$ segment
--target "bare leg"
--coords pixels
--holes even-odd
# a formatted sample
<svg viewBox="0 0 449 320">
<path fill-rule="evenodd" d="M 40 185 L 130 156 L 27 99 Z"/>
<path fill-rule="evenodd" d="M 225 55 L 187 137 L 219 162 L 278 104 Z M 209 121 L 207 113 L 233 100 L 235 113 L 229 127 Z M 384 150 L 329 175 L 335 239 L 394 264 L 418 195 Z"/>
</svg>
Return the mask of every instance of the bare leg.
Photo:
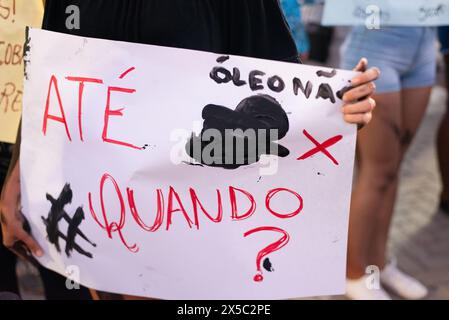
<svg viewBox="0 0 449 320">
<path fill-rule="evenodd" d="M 438 131 L 437 146 L 438 158 L 439 166 L 442 178 L 443 188 L 441 196 L 441 200 L 444 201 L 449 202 L 449 55 L 445 55 L 446 75 L 446 85 L 448 96 L 446 113 L 444 115 Z"/>
<path fill-rule="evenodd" d="M 368 264 L 376 266 L 382 270 L 386 264 L 386 247 L 392 215 L 395 205 L 399 182 L 398 174 L 396 175 L 387 188 L 382 203 L 382 205 L 378 213 L 377 223 L 374 228 L 375 235 L 370 247 L 368 262 Z M 399 173 L 400 162 L 399 160 L 398 169 L 398 173 Z"/>
<path fill-rule="evenodd" d="M 375 99 L 377 103 L 372 122 L 358 133 L 358 172 L 351 203 L 351 211 L 349 227 L 348 260 L 347 276 L 351 279 L 356 279 L 365 275 L 365 269 L 372 261 L 370 252 L 372 248 L 371 244 L 376 238 L 376 225 L 379 220 L 379 213 L 387 200 L 393 202 L 394 197 L 388 195 L 395 190 L 391 188 L 396 182 L 401 149 L 400 138 L 401 116 L 401 99 L 400 92 L 376 95 Z"/>
<path fill-rule="evenodd" d="M 429 102 L 431 88 L 418 88 L 416 89 L 406 89 L 401 92 L 402 107 L 401 118 L 401 152 L 400 161 L 404 157 L 405 153 L 410 145 L 423 118 Z M 373 258 L 371 263 L 377 266 L 381 269 L 385 266 L 386 260 L 386 250 L 388 238 L 394 207 L 398 185 L 397 175 L 394 180 L 388 188 L 381 209 L 378 213 L 378 220 L 375 239 L 374 239 L 371 253 Z M 398 162 L 398 167 L 401 165 Z"/>
</svg>

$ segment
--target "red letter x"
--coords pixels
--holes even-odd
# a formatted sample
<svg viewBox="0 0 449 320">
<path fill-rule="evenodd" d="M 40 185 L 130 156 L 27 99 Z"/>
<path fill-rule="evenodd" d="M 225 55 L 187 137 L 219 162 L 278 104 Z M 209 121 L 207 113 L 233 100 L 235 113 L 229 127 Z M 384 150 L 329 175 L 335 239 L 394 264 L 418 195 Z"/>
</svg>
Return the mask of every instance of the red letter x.
<svg viewBox="0 0 449 320">
<path fill-rule="evenodd" d="M 301 156 L 296 160 L 303 160 L 308 158 L 314 155 L 319 152 L 321 152 L 325 154 L 329 159 L 331 159 L 334 164 L 339 165 L 338 161 L 327 151 L 327 147 L 328 148 L 333 145 L 340 141 L 343 137 L 340 135 L 334 137 L 327 140 L 323 143 L 322 144 L 317 141 L 305 130 L 303 130 L 303 134 L 311 141 L 316 145 L 316 148 L 312 149 Z"/>
</svg>

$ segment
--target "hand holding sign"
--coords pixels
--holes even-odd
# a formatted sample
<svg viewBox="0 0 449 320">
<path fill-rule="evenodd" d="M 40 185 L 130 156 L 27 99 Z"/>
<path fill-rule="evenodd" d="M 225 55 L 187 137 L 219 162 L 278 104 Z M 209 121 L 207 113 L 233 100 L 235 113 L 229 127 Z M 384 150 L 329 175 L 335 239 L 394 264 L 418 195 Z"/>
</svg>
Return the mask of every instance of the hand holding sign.
<svg viewBox="0 0 449 320">
<path fill-rule="evenodd" d="M 347 89 L 342 91 L 342 100 L 346 103 L 342 108 L 344 116 L 344 120 L 350 123 L 354 123 L 360 126 L 368 124 L 371 120 L 373 111 L 376 105 L 376 101 L 370 97 L 374 94 L 376 88 L 374 82 L 380 75 L 380 71 L 377 67 L 373 67 L 367 70 L 368 65 L 368 61 L 366 58 L 362 58 L 358 64 L 354 69 L 354 71 L 363 72 L 351 80 L 351 86 L 347 87 Z"/>
<path fill-rule="evenodd" d="M 83 271 L 82 284 L 98 290 L 158 298 L 267 299 L 338 293 L 344 290 L 347 223 L 355 144 L 356 128 L 342 120 L 343 95 L 358 100 L 368 93 L 363 86 L 376 76 L 371 72 L 361 73 L 355 81 L 357 89 L 345 89 L 356 74 L 351 71 L 335 70 L 235 56 L 222 57 L 212 53 L 77 37 L 32 29 L 30 33 L 21 155 L 23 212 L 29 221 L 35 237 L 47 254 L 38 260 L 51 269 L 63 273 L 68 264 L 77 264 Z M 231 148 L 205 140 L 209 129 L 232 139 Z M 251 131 L 276 130 L 277 136 L 247 136 Z M 248 142 L 237 162 L 235 141 Z M 218 157 L 222 163 L 205 163 L 204 156 L 208 154 Z M 351 108 L 357 113 L 369 112 L 355 102 Z M 317 271 L 324 277 L 318 287 L 313 278 Z M 196 138 L 200 140 L 198 149 L 187 147 Z M 261 173 L 267 165 L 273 168 L 268 175 Z M 110 263 L 111 259 L 120 261 L 120 265 Z"/>
<path fill-rule="evenodd" d="M 25 259 L 31 260 L 35 262 L 32 254 L 38 257 L 43 256 L 43 251 L 38 243 L 30 233 L 29 226 L 26 219 L 21 212 L 20 203 L 20 169 L 19 164 L 16 164 L 12 171 L 10 176 L 3 188 L 0 201 L 0 214 L 3 237 L 3 244 L 14 252 L 19 256 Z"/>
</svg>

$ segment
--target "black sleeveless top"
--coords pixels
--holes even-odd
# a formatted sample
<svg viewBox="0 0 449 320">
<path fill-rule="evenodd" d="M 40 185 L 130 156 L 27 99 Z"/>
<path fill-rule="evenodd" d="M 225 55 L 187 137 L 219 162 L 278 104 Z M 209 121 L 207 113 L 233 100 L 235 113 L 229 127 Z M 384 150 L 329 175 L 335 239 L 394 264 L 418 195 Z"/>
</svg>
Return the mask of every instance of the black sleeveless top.
<svg viewBox="0 0 449 320">
<path fill-rule="evenodd" d="M 90 37 L 175 47 L 254 57 L 275 60 L 298 62 L 298 56 L 295 44 L 279 4 L 279 0 L 46 0 L 46 7 L 43 28 L 48 30 Z M 80 10 L 80 29 L 67 29 L 66 20 L 71 22 L 70 11 L 66 14 L 66 8 L 71 5 L 76 5 Z"/>
</svg>

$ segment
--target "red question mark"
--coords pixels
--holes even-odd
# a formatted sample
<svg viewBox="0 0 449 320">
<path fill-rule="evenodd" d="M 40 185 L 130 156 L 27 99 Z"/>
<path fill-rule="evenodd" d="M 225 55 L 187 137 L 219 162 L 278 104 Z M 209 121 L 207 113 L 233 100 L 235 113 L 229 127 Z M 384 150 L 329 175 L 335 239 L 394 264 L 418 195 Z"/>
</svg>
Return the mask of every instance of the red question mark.
<svg viewBox="0 0 449 320">
<path fill-rule="evenodd" d="M 286 245 L 289 241 L 290 237 L 288 233 L 282 229 L 275 227 L 264 226 L 266 227 L 259 227 L 248 231 L 244 234 L 244 238 L 254 233 L 262 231 L 273 231 L 278 232 L 284 234 L 280 239 L 264 248 L 264 249 L 260 250 L 257 256 L 256 261 L 257 274 L 253 278 L 255 282 L 259 282 L 263 281 L 263 277 L 261 267 L 261 260 L 267 255 L 280 249 Z"/>
</svg>

